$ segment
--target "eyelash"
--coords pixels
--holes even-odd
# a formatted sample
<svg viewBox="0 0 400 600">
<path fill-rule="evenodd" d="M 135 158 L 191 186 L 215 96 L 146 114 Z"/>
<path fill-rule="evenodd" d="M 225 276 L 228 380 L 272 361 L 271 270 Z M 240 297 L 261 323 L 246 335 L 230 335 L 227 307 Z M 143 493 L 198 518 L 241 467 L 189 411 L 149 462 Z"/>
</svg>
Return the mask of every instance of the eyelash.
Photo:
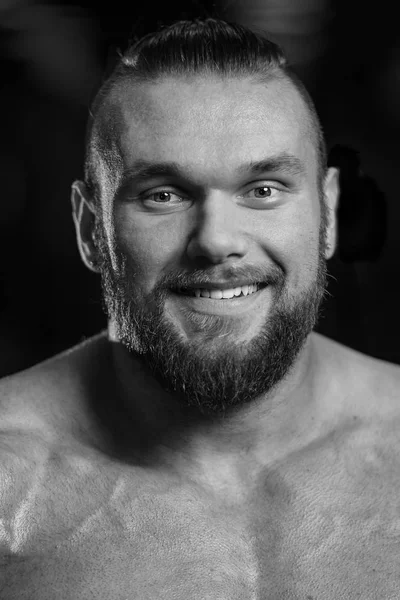
<svg viewBox="0 0 400 600">
<path fill-rule="evenodd" d="M 153 196 L 164 193 L 174 195 L 182 200 L 186 199 L 184 197 L 177 194 L 167 189 L 162 189 L 154 191 L 150 194 L 143 195 L 138 198 L 141 200 L 149 200 Z M 278 188 L 270 185 L 260 185 L 249 189 L 247 193 L 256 190 L 262 189 L 266 189 L 278 191 L 282 191 Z M 161 202 L 155 204 L 167 205 L 171 202 Z M 263 200 L 264 198 L 259 198 L 254 198 L 258 200 Z M 270 195 L 265 198 L 271 198 L 271 195 Z M 243 196 L 238 196 L 241 197 Z"/>
</svg>

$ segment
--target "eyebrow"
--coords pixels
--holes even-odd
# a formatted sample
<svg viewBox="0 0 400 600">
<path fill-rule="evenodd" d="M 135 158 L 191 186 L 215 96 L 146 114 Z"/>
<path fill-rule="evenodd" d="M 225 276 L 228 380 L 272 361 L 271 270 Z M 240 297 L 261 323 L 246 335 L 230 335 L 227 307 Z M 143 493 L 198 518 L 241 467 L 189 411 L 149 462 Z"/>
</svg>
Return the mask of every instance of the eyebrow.
<svg viewBox="0 0 400 600">
<path fill-rule="evenodd" d="M 266 172 L 279 172 L 291 176 L 305 175 L 306 170 L 305 165 L 297 156 L 286 153 L 281 154 L 258 161 L 251 161 L 241 165 L 236 169 L 240 176 L 249 175 L 259 175 Z M 181 178 L 188 177 L 183 168 L 174 162 L 167 162 L 153 163 L 150 161 L 138 159 L 123 173 L 119 188 L 121 189 L 130 182 L 138 182 L 157 177 L 162 176 Z"/>
</svg>

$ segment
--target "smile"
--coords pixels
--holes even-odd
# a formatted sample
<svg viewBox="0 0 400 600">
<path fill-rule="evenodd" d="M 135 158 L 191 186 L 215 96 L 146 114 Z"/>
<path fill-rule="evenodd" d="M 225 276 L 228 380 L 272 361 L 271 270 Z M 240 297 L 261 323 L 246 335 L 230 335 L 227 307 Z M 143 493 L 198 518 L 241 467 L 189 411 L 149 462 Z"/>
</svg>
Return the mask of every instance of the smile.
<svg viewBox="0 0 400 600">
<path fill-rule="evenodd" d="M 200 298 L 207 298 L 219 300 L 226 300 L 238 297 L 245 297 L 253 294 L 264 288 L 268 284 L 260 283 L 253 283 L 255 284 L 244 285 L 239 287 L 219 290 L 217 289 L 195 288 L 179 288 L 173 291 L 178 294 Z"/>
<path fill-rule="evenodd" d="M 223 290 L 199 289 L 194 289 L 172 290 L 172 298 L 178 305 L 195 312 L 212 315 L 233 316 L 243 313 L 248 312 L 255 307 L 269 289 L 268 284 L 254 284 L 258 287 L 250 286 L 243 286 L 236 288 Z"/>
</svg>

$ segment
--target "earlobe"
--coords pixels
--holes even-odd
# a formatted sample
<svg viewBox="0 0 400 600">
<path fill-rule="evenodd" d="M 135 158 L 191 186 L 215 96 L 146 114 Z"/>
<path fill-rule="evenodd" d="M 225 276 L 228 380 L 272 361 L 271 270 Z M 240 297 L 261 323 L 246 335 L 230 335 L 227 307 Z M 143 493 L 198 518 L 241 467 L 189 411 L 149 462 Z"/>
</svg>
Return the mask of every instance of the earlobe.
<svg viewBox="0 0 400 600">
<path fill-rule="evenodd" d="M 326 204 L 327 214 L 328 220 L 326 233 L 325 256 L 328 261 L 335 254 L 337 243 L 337 214 L 339 203 L 340 194 L 339 177 L 339 170 L 334 167 L 330 167 L 327 172 L 324 184 L 324 200 Z"/>
<path fill-rule="evenodd" d="M 76 181 L 72 184 L 71 195 L 71 200 L 73 216 L 76 232 L 78 248 L 83 262 L 92 272 L 97 272 L 96 264 L 97 250 L 94 243 L 94 236 L 93 236 L 96 218 L 96 211 L 92 200 L 85 184 L 81 181 Z"/>
</svg>

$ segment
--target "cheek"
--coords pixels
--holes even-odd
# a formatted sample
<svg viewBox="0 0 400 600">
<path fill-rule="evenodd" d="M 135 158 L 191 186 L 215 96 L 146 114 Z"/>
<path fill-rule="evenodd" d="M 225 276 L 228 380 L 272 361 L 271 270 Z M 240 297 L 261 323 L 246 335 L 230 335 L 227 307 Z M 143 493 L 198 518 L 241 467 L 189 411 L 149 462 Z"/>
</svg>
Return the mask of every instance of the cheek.
<svg viewBox="0 0 400 600">
<path fill-rule="evenodd" d="M 318 270 L 319 258 L 319 215 L 314 211 L 303 211 L 293 216 L 295 217 L 287 225 L 285 240 L 282 244 L 285 256 L 285 263 L 288 273 L 288 279 L 290 283 L 290 287 L 295 291 L 304 289 L 314 281 Z"/>
<path fill-rule="evenodd" d="M 126 260 L 129 268 L 134 271 L 140 279 L 141 283 L 146 290 L 150 291 L 159 279 L 161 274 L 176 255 L 179 241 L 176 231 L 172 232 L 167 223 L 151 218 L 144 219 L 139 215 L 132 216 L 125 213 L 115 217 L 115 244 Z"/>
</svg>

